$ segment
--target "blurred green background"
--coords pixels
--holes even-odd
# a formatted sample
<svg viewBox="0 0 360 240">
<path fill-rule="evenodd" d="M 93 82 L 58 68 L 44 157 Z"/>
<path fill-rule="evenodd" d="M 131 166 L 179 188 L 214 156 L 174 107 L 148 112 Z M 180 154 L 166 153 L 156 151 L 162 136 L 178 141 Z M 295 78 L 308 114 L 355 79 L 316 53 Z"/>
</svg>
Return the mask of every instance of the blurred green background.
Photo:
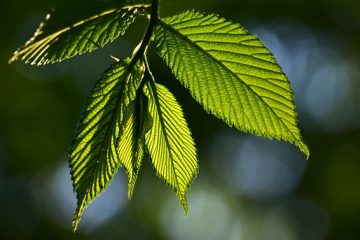
<svg viewBox="0 0 360 240">
<path fill-rule="evenodd" d="M 67 151 L 87 96 L 94 82 L 113 60 L 108 56 L 127 57 L 141 37 L 146 21 L 140 20 L 129 29 L 127 35 L 98 51 L 62 63 L 39 68 L 21 63 L 7 64 L 12 52 L 30 37 L 44 16 L 54 5 L 54 1 L 37 0 L 27 1 L 12 0 L 0 2 L 0 195 L 0 239 L 215 239 L 275 240 L 360 239 L 360 23 L 360 2 L 353 0 L 241 0 L 208 1 L 202 0 L 161 0 L 161 16 L 168 16 L 192 7 L 205 12 L 215 12 L 231 20 L 239 22 L 262 40 L 272 50 L 292 82 L 302 133 L 312 153 L 308 162 L 295 147 L 285 143 L 267 140 L 238 132 L 203 111 L 172 76 L 169 70 L 154 53 L 150 52 L 151 63 L 156 79 L 170 88 L 183 106 L 199 150 L 200 172 L 188 196 L 190 211 L 186 219 L 174 193 L 156 176 L 146 160 L 132 200 L 127 200 L 127 180 L 122 170 L 104 194 L 87 208 L 77 234 L 71 233 L 71 221 L 76 202 L 72 189 L 67 162 Z"/>
</svg>

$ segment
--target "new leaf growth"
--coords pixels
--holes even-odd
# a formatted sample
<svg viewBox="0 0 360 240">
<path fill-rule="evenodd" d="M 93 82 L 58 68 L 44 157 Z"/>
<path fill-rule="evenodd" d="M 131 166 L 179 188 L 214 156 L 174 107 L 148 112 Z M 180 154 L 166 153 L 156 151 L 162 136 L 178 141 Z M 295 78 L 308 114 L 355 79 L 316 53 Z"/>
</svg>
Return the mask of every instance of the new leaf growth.
<svg viewBox="0 0 360 240">
<path fill-rule="evenodd" d="M 157 83 L 152 74 L 147 59 L 147 50 L 152 40 L 156 51 L 184 87 L 188 89 L 195 100 L 201 104 L 206 111 L 239 130 L 267 138 L 286 141 L 294 144 L 308 157 L 309 151 L 301 136 L 298 126 L 292 90 L 288 79 L 272 54 L 255 35 L 250 34 L 240 25 L 224 19 L 214 14 L 206 14 L 195 11 L 187 11 L 175 16 L 163 19 L 159 17 L 158 0 L 81 0 L 77 1 L 63 0 L 46 18 L 40 25 L 31 39 L 15 52 L 10 62 L 20 59 L 30 64 L 43 65 L 61 61 L 88 52 L 96 50 L 124 34 L 131 23 L 141 16 L 149 17 L 148 25 L 141 43 L 131 58 L 121 59 L 104 72 L 92 90 L 80 120 L 69 154 L 69 163 L 74 190 L 77 196 L 77 206 L 72 227 L 76 230 L 85 208 L 108 186 L 119 168 L 124 168 L 129 178 L 128 195 L 131 199 L 144 157 L 149 156 L 157 175 L 173 189 L 187 213 L 188 207 L 186 196 L 192 182 L 198 173 L 197 151 L 182 109 L 173 94 L 164 86 Z"/>
</svg>

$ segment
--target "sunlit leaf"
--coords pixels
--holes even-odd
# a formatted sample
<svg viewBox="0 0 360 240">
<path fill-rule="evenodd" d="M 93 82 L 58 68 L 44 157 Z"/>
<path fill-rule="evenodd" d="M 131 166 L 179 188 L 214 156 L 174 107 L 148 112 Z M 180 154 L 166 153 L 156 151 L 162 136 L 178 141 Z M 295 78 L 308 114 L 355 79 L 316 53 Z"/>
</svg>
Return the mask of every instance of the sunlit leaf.
<svg viewBox="0 0 360 240">
<path fill-rule="evenodd" d="M 55 62 L 70 58 L 76 55 L 95 50 L 99 47 L 103 47 L 107 43 L 112 41 L 125 33 L 125 31 L 138 15 L 146 13 L 150 6 L 150 0 L 81 0 L 77 1 L 67 0 L 59 1 L 59 2 L 52 12 L 47 15 L 45 20 L 40 25 L 32 38 L 22 47 L 16 51 L 10 61 L 12 62 L 18 59 L 24 60 L 27 63 L 41 65 Z"/>
<path fill-rule="evenodd" d="M 75 230 L 86 206 L 106 188 L 110 182 L 120 166 L 124 166 L 130 177 L 133 173 L 132 165 L 127 165 L 127 162 L 122 161 L 122 156 L 119 155 L 119 140 L 123 134 L 122 122 L 130 104 L 135 99 L 137 88 L 143 76 L 144 68 L 140 62 L 133 64 L 127 59 L 119 62 L 115 64 L 101 76 L 100 80 L 96 83 L 85 108 L 72 144 L 69 155 L 69 162 L 74 189 L 76 192 L 78 202 L 73 224 Z"/>
<path fill-rule="evenodd" d="M 153 122 L 152 126 L 146 135 L 146 144 L 154 167 L 157 173 L 176 193 L 187 214 L 188 208 L 186 197 L 187 192 L 192 181 L 198 172 L 198 166 L 196 150 L 194 142 L 180 106 L 173 95 L 162 85 L 149 82 L 145 87 L 145 92 L 149 99 L 149 109 Z"/>
<path fill-rule="evenodd" d="M 295 144 L 308 157 L 310 152 L 302 139 L 298 128 L 295 107 L 293 101 L 293 93 L 287 78 L 268 49 L 253 35 L 249 34 L 241 25 L 230 22 L 213 14 L 207 15 L 192 11 L 188 11 L 181 14 L 159 21 L 155 31 L 155 42 L 157 51 L 185 87 L 189 89 L 193 97 L 209 112 L 240 130 L 269 138 L 281 139 Z"/>
</svg>

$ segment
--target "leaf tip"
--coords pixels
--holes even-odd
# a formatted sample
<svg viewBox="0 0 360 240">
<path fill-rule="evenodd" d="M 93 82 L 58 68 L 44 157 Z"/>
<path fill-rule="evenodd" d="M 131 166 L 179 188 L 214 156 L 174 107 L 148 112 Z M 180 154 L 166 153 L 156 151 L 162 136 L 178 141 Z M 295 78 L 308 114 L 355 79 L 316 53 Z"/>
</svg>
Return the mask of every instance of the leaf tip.
<svg viewBox="0 0 360 240">
<path fill-rule="evenodd" d="M 78 206 L 74 214 L 74 217 L 72 223 L 73 232 L 75 233 L 77 231 L 79 223 L 80 223 L 83 213 L 88 203 L 84 200 L 86 199 L 84 197 L 81 202 L 81 204 L 79 200 L 78 202 Z"/>
<path fill-rule="evenodd" d="M 135 187 L 135 185 L 136 183 L 139 170 L 139 167 L 138 170 L 131 174 L 130 172 L 129 174 L 128 191 L 128 199 L 131 200 L 131 198 L 132 198 Z"/>
<path fill-rule="evenodd" d="M 185 195 L 178 195 L 180 202 L 184 210 L 184 214 L 187 219 L 188 213 L 188 205 L 187 200 Z"/>
<path fill-rule="evenodd" d="M 134 189 L 134 187 L 135 183 L 129 182 L 128 187 L 128 200 L 131 200 L 133 195 Z"/>
<path fill-rule="evenodd" d="M 17 53 L 15 52 L 13 56 L 8 60 L 8 64 L 11 64 L 17 60 Z"/>
<path fill-rule="evenodd" d="M 78 212 L 78 209 L 75 213 L 74 218 L 72 222 L 72 227 L 73 233 L 76 233 L 78 228 L 79 222 L 80 224 L 81 217 L 81 213 Z"/>
<path fill-rule="evenodd" d="M 309 159 L 310 155 L 310 151 L 308 147 L 303 141 L 300 141 L 296 144 L 300 151 L 305 155 L 307 161 Z"/>
<path fill-rule="evenodd" d="M 128 200 L 131 200 L 133 195 L 133 190 L 132 189 L 128 189 Z"/>
<path fill-rule="evenodd" d="M 111 55 L 110 58 L 114 60 L 115 62 L 119 62 L 120 60 L 120 59 L 116 57 Z"/>
<path fill-rule="evenodd" d="M 304 144 L 305 148 L 304 147 L 303 153 L 305 154 L 306 158 L 306 160 L 308 160 L 310 156 L 310 152 L 308 146 Z"/>
<path fill-rule="evenodd" d="M 79 219 L 74 219 L 72 223 L 72 227 L 73 233 L 76 233 L 77 231 L 78 225 L 79 223 Z"/>
</svg>

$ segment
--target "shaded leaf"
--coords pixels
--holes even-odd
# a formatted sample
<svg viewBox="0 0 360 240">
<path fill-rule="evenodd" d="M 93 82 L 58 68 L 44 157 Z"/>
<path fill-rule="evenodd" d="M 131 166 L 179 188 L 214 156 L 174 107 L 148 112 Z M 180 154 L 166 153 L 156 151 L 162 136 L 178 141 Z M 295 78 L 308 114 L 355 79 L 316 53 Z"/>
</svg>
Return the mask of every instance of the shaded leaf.
<svg viewBox="0 0 360 240">
<path fill-rule="evenodd" d="M 95 50 L 99 47 L 103 47 L 107 43 L 112 41 L 124 33 L 128 26 L 132 23 L 138 15 L 146 13 L 150 5 L 150 0 L 84 0 L 74 1 L 67 0 L 60 1 L 55 9 L 47 15 L 45 20 L 40 25 L 32 38 L 22 47 L 16 51 L 9 62 L 12 62 L 20 58 L 27 63 L 41 65 L 55 62 L 70 58 L 76 55 Z"/>
<path fill-rule="evenodd" d="M 141 166 L 145 151 L 145 133 L 151 128 L 152 122 L 151 117 L 148 111 L 148 102 L 147 97 L 143 95 L 142 91 L 138 91 L 137 94 L 136 99 L 132 101 L 127 109 L 123 122 L 123 133 L 120 139 L 119 148 L 119 155 L 123 165 L 128 166 L 129 183 L 128 188 L 128 198 L 130 199 L 133 193 L 136 180 Z"/>
<path fill-rule="evenodd" d="M 293 93 L 287 78 L 271 53 L 255 36 L 248 33 L 241 25 L 230 22 L 213 14 L 207 15 L 193 11 L 188 11 L 176 16 L 160 20 L 155 30 L 155 42 L 158 53 L 166 62 L 176 77 L 185 87 L 189 89 L 192 96 L 209 112 L 240 130 L 269 138 L 281 139 L 295 144 L 308 157 L 310 152 L 302 139 L 297 124 L 297 118 L 293 98 Z"/>
<path fill-rule="evenodd" d="M 187 214 L 188 208 L 186 197 L 187 191 L 192 181 L 198 172 L 198 165 L 195 145 L 180 105 L 172 94 L 162 85 L 150 82 L 144 87 L 145 93 L 149 99 L 149 109 L 153 122 L 152 126 L 145 137 L 148 150 L 151 157 L 152 163 L 157 173 L 176 193 Z"/>
<path fill-rule="evenodd" d="M 127 59 L 114 64 L 110 69 L 103 73 L 100 79 L 95 85 L 83 113 L 70 150 L 69 157 L 69 163 L 74 189 L 77 195 L 77 205 L 73 226 L 75 231 L 86 206 L 106 188 L 121 165 L 125 167 L 127 171 L 132 173 L 132 166 L 128 166 L 119 159 L 119 152 L 118 143 L 122 133 L 121 123 L 129 105 L 135 98 L 137 88 L 143 76 L 144 68 L 140 62 L 128 65 L 131 60 Z"/>
</svg>

